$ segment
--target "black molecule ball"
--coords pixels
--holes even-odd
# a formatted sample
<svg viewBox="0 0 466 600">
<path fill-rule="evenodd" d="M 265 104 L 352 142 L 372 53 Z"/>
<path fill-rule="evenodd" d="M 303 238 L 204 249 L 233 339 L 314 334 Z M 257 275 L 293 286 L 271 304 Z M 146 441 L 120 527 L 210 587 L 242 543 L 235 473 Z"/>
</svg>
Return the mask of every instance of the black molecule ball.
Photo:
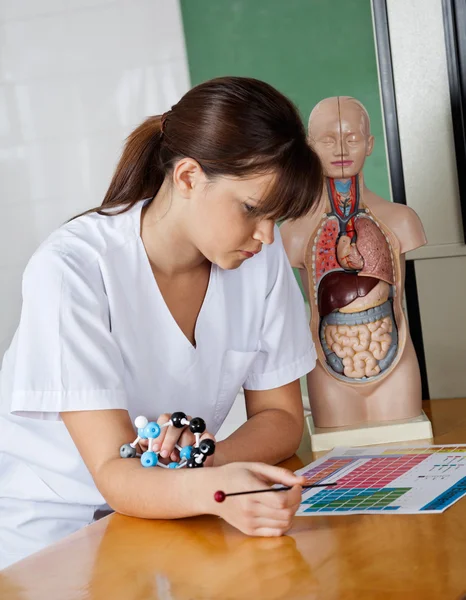
<svg viewBox="0 0 466 600">
<path fill-rule="evenodd" d="M 185 425 L 181 422 L 186 418 L 186 414 L 182 412 L 174 412 L 171 416 L 171 420 L 172 422 L 174 427 L 179 428 L 185 427 L 183 426 Z"/>
<path fill-rule="evenodd" d="M 213 454 L 214 454 L 215 448 L 215 443 L 213 440 L 209 439 L 204 439 L 206 440 L 201 441 L 199 447 L 199 449 L 204 455 L 209 456 Z"/>
<path fill-rule="evenodd" d="M 202 456 L 202 452 L 201 452 L 200 448 L 193 447 L 191 453 L 191 458 L 195 459 L 196 457 L 201 456 Z"/>
<path fill-rule="evenodd" d="M 189 428 L 192 433 L 199 433 L 203 434 L 206 429 L 206 425 L 205 422 L 202 418 L 198 417 L 196 417 L 192 419 L 190 423 Z"/>
</svg>

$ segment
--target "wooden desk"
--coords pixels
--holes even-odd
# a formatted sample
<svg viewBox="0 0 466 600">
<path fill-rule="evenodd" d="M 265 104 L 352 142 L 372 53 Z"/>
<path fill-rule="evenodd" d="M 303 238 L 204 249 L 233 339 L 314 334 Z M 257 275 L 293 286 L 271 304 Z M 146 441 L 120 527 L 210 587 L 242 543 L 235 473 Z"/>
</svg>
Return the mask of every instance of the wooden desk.
<svg viewBox="0 0 466 600">
<path fill-rule="evenodd" d="M 290 535 L 279 538 L 248 538 L 217 518 L 204 517 L 175 521 L 147 521 L 114 515 L 104 519 L 67 538 L 61 542 L 0 572 L 0 600 L 152 600 L 257 600 L 262 599 L 369 600 L 458 600 L 466 594 L 466 502 L 464 498 L 441 515 L 365 515 L 297 518 Z M 426 402 L 425 410 L 433 421 L 436 444 L 466 443 L 466 399 L 450 399 Z M 295 470 L 311 461 L 312 457 L 304 442 L 297 456 L 284 465 Z"/>
</svg>

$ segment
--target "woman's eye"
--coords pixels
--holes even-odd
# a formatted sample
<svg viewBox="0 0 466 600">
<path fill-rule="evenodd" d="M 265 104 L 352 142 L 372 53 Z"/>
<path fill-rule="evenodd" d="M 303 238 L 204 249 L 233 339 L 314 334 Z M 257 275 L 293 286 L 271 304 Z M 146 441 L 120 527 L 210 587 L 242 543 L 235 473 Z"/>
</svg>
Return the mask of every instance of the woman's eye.
<svg viewBox="0 0 466 600">
<path fill-rule="evenodd" d="M 255 209 L 256 208 L 246 203 L 244 203 L 245 210 L 249 213 L 255 212 L 254 211 Z"/>
</svg>

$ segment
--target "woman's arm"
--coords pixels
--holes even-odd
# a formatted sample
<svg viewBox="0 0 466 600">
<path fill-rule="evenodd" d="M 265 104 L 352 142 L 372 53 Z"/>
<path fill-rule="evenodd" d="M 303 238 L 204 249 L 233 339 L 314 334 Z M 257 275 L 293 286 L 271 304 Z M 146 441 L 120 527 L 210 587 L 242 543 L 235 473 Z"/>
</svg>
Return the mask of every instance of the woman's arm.
<svg viewBox="0 0 466 600">
<path fill-rule="evenodd" d="M 271 464 L 275 464 L 292 456 L 299 446 L 302 437 L 304 421 L 302 398 L 299 379 L 285 385 L 274 389 L 257 391 L 245 390 L 246 408 L 249 420 L 225 440 L 216 444 L 216 452 L 214 456 L 214 465 L 220 465 L 235 461 L 258 461 Z"/>
<path fill-rule="evenodd" d="M 119 455 L 119 446 L 135 439 L 135 433 L 127 410 L 104 410 L 63 412 L 61 416 L 70 434 L 89 470 L 97 487 L 107 503 L 116 511 L 129 516 L 164 519 L 179 518 L 211 513 L 220 516 L 248 535 L 281 535 L 290 528 L 293 516 L 299 505 L 304 478 L 296 476 L 287 470 L 257 463 L 228 465 L 217 467 L 175 470 L 143 467 L 138 459 L 122 459 Z M 294 487 L 278 494 L 255 494 L 229 498 L 221 504 L 214 501 L 214 492 L 220 489 L 226 492 L 266 488 L 270 482 Z"/>
<path fill-rule="evenodd" d="M 207 480 L 206 474 L 209 469 L 180 469 L 176 471 L 159 468 L 146 468 L 142 466 L 139 459 L 121 459 L 119 453 L 120 446 L 133 441 L 136 435 L 127 410 L 95 410 L 90 411 L 62 412 L 61 416 L 100 492 L 110 506 L 116 511 L 126 515 L 148 518 L 176 518 L 205 513 L 212 509 L 211 495 L 207 491 L 212 487 Z M 207 493 L 198 493 L 204 489 Z"/>
</svg>

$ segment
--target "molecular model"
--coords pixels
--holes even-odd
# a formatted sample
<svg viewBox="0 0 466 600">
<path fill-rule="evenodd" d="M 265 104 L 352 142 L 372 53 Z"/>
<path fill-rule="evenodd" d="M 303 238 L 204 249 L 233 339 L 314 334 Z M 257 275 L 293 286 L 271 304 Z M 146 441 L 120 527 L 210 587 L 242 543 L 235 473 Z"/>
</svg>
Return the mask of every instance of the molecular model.
<svg viewBox="0 0 466 600">
<path fill-rule="evenodd" d="M 182 412 L 175 412 L 171 416 L 169 421 L 162 425 L 160 425 L 155 422 L 148 422 L 147 418 L 143 416 L 138 416 L 134 421 L 138 434 L 134 442 L 121 446 L 119 455 L 123 458 L 133 458 L 140 455 L 141 464 L 145 467 L 149 467 L 158 466 L 172 469 L 185 467 L 190 468 L 196 468 L 203 467 L 207 457 L 214 454 L 215 450 L 215 443 L 212 439 L 199 440 L 206 429 L 206 425 L 203 419 L 198 417 L 188 420 L 187 416 Z M 181 447 L 177 444 L 174 446 L 180 451 L 180 462 L 172 462 L 166 465 L 159 461 L 159 452 L 154 452 L 152 449 L 154 441 L 160 434 L 162 429 L 169 426 L 173 426 L 180 429 L 187 426 L 194 435 L 195 439 L 195 444 Z M 137 454 L 136 450 L 136 446 L 141 439 L 148 439 L 148 449 L 141 455 Z"/>
</svg>

